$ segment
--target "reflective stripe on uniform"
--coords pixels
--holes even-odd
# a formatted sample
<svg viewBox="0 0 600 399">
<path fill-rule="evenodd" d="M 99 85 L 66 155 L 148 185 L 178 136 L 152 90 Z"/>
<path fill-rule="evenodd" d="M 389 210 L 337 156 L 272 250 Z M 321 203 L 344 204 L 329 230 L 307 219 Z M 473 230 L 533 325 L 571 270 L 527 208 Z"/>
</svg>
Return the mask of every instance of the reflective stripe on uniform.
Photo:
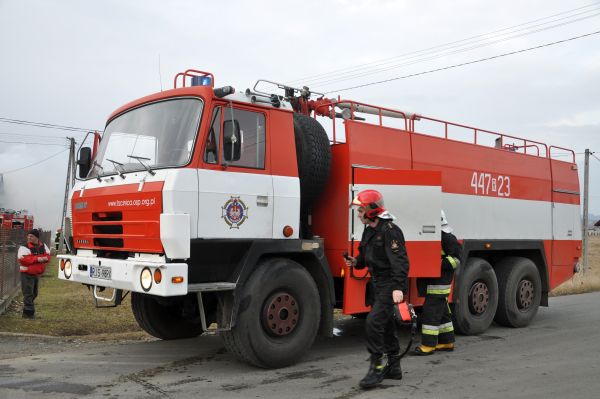
<svg viewBox="0 0 600 399">
<path fill-rule="evenodd" d="M 427 325 L 423 324 L 422 327 L 422 334 L 437 336 L 439 335 L 439 326 Z"/>
<path fill-rule="evenodd" d="M 450 294 L 451 286 L 452 285 L 427 285 L 427 294 L 431 294 L 444 295 Z"/>
<path fill-rule="evenodd" d="M 439 326 L 439 333 L 445 333 L 452 332 L 454 331 L 453 324 L 452 322 L 447 322 L 449 323 L 445 323 Z"/>
<path fill-rule="evenodd" d="M 454 270 L 455 269 L 456 269 L 459 263 L 458 259 L 451 256 L 447 256 L 446 258 Z"/>
<path fill-rule="evenodd" d="M 20 271 L 28 271 L 28 267 L 26 266 L 20 266 Z"/>
</svg>

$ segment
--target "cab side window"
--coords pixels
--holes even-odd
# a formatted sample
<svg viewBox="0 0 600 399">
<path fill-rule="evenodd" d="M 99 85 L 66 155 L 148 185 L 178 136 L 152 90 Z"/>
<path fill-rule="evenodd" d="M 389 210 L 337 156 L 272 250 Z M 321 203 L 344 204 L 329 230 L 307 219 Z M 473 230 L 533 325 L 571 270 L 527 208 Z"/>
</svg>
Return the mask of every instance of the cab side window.
<svg viewBox="0 0 600 399">
<path fill-rule="evenodd" d="M 209 131 L 205 147 L 204 158 L 204 162 L 212 164 L 218 164 L 218 157 L 220 141 L 221 127 L 221 116 L 222 108 L 217 106 L 213 112 L 213 114 Z"/>
<path fill-rule="evenodd" d="M 223 107 L 224 112 L 222 158 L 225 163 L 232 166 L 261 169 L 265 168 L 265 116 L 261 113 L 232 108 L 233 107 Z"/>
</svg>

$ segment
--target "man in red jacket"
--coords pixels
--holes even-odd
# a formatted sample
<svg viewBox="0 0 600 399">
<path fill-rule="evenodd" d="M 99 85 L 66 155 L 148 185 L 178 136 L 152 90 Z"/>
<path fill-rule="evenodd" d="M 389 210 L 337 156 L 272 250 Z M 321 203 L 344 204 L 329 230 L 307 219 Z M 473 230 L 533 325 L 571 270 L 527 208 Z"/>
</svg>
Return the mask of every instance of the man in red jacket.
<svg viewBox="0 0 600 399">
<path fill-rule="evenodd" d="M 28 232 L 26 245 L 20 247 L 18 251 L 18 259 L 20 266 L 22 295 L 23 293 L 24 303 L 22 318 L 35 319 L 35 310 L 34 301 L 38 294 L 39 276 L 44 273 L 46 265 L 50 258 L 50 250 L 44 243 L 39 240 L 40 232 L 36 228 Z"/>
</svg>

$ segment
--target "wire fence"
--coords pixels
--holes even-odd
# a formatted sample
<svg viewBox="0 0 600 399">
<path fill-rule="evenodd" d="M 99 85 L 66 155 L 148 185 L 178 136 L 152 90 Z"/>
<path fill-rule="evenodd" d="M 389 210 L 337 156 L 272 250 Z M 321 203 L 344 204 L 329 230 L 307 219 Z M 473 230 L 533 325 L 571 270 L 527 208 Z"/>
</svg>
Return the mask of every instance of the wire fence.
<svg viewBox="0 0 600 399">
<path fill-rule="evenodd" d="M 12 297 L 15 292 L 19 289 L 20 285 L 19 265 L 17 261 L 17 254 L 18 248 L 26 243 L 27 232 L 21 229 L 8 229 L 0 226 L 0 309 L 2 309 L 5 301 Z M 40 240 L 50 247 L 50 237 L 51 233 L 48 231 L 42 231 L 40 235 Z"/>
</svg>

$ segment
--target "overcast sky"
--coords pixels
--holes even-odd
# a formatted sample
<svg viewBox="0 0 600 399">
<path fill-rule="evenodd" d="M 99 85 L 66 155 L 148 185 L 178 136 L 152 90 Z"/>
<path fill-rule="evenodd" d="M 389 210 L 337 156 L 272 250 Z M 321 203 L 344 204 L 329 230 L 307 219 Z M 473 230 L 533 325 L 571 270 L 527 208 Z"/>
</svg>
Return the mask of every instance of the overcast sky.
<svg viewBox="0 0 600 399">
<path fill-rule="evenodd" d="M 80 127 L 102 129 L 109 114 L 124 103 L 162 89 L 171 88 L 174 74 L 189 67 L 214 72 L 217 86 L 232 85 L 242 91 L 259 78 L 287 82 L 340 69 L 375 62 L 552 16 L 561 27 L 541 30 L 553 24 L 540 25 L 521 32 L 542 31 L 495 43 L 489 36 L 478 43 L 486 46 L 328 84 L 310 81 L 312 90 L 334 92 L 343 88 L 460 63 L 548 43 L 600 30 L 600 2 L 587 0 L 559 1 L 413 1 L 307 0 L 300 2 L 278 1 L 54 1 L 0 0 L 0 117 Z M 472 65 L 342 92 L 344 98 L 410 111 L 574 149 L 578 154 L 589 148 L 600 156 L 600 34 L 557 45 Z M 60 223 L 67 161 L 67 151 L 45 162 L 16 172 L 5 173 L 0 207 L 31 210 L 39 227 L 55 229 Z M 61 142 L 71 132 L 0 123 L 0 173 L 23 167 L 62 151 Z M 600 161 L 591 158 L 590 212 L 600 215 Z M 399 58 L 384 66 L 393 66 L 408 60 Z M 43 145 L 9 143 L 5 141 L 37 142 Z M 583 155 L 576 155 L 582 173 Z"/>
</svg>

